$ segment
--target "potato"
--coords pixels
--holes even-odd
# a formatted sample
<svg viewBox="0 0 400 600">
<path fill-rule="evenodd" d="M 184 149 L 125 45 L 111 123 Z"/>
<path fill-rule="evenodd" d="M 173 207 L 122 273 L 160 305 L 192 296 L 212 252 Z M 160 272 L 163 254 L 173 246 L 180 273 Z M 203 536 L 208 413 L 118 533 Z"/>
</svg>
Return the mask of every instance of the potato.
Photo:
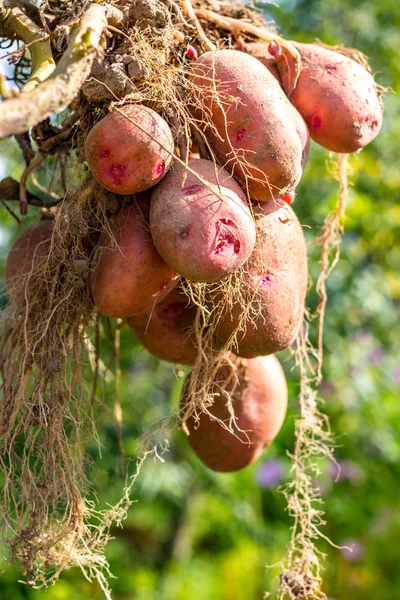
<svg viewBox="0 0 400 600">
<path fill-rule="evenodd" d="M 201 121 L 209 142 L 220 163 L 230 169 L 233 168 L 236 175 L 247 187 L 251 198 L 260 201 L 277 198 L 293 190 L 299 181 L 302 173 L 302 146 L 293 119 L 293 112 L 287 99 L 277 80 L 259 60 L 243 52 L 232 50 L 219 50 L 203 54 L 193 65 L 191 79 L 193 85 L 194 107 L 193 112 L 197 119 Z"/>
<path fill-rule="evenodd" d="M 280 74 L 277 65 L 277 58 L 269 53 L 269 44 L 265 43 L 248 43 L 246 46 L 246 51 L 252 56 L 258 59 L 274 76 L 281 86 Z M 306 124 L 303 118 L 292 104 L 290 110 L 288 104 L 288 109 L 292 114 L 293 122 L 302 145 L 302 159 L 301 163 L 303 172 L 307 162 L 310 144 L 310 135 Z"/>
<path fill-rule="evenodd" d="M 151 231 L 155 246 L 167 264 L 181 275 L 194 282 L 210 282 L 217 281 L 239 268 L 250 256 L 255 244 L 255 229 L 254 222 L 243 192 L 238 184 L 226 170 L 217 166 L 211 161 L 200 159 L 188 160 L 188 166 L 195 174 L 179 164 L 174 165 L 163 181 L 154 189 L 151 200 L 150 221 Z"/>
<path fill-rule="evenodd" d="M 155 185 L 165 174 L 170 166 L 174 149 L 173 137 L 170 128 L 163 118 L 151 109 L 141 105 L 125 105 L 119 109 L 123 114 L 112 112 L 98 122 L 90 131 L 86 139 L 85 146 L 86 160 L 95 179 L 105 188 L 118 194 L 133 194 L 147 189 Z"/>
<path fill-rule="evenodd" d="M 293 105 L 290 105 L 292 114 L 293 122 L 300 140 L 302 149 L 302 153 L 301 164 L 302 170 L 303 172 L 307 163 L 310 146 L 310 134 L 306 123 L 300 113 L 296 109 Z M 288 194 L 292 193 L 295 190 L 291 190 Z"/>
<path fill-rule="evenodd" d="M 7 287 L 11 302 L 14 303 L 23 292 L 25 283 L 29 274 L 35 271 L 46 258 L 50 249 L 53 226 L 53 220 L 42 220 L 30 226 L 21 233 L 16 239 L 10 249 L 5 266 L 5 278 Z"/>
<path fill-rule="evenodd" d="M 190 304 L 187 296 L 176 287 L 150 311 L 126 319 L 126 323 L 132 328 L 138 339 L 150 353 L 162 360 L 180 364 L 193 365 L 198 352 L 194 333 L 190 331 L 194 324 L 197 308 Z"/>
<path fill-rule="evenodd" d="M 286 202 L 278 200 L 259 204 L 256 210 L 256 223 L 260 244 L 253 253 L 246 266 L 247 270 L 242 287 L 243 299 L 252 306 L 252 320 L 247 319 L 243 324 L 243 311 L 238 301 L 233 304 L 232 310 L 223 314 L 217 326 L 216 336 L 218 344 L 225 345 L 240 324 L 240 329 L 237 335 L 238 347 L 235 353 L 248 358 L 275 353 L 288 347 L 294 340 L 297 335 L 303 316 L 308 279 L 307 260 L 307 250 L 302 228 L 294 212 Z"/>
<path fill-rule="evenodd" d="M 313 44 L 292 43 L 301 54 L 301 70 L 296 87 L 292 91 L 294 62 L 290 54 L 283 47 L 277 63 L 283 87 L 290 100 L 306 121 L 309 129 L 311 138 L 329 150 L 341 153 L 350 153 L 359 150 L 375 138 L 382 124 L 383 106 L 377 86 L 371 74 L 362 66 L 347 56 L 326 48 Z"/>
<path fill-rule="evenodd" d="M 123 206 L 119 212 L 110 219 L 107 229 L 101 235 L 93 259 L 91 277 L 91 289 L 94 302 L 101 313 L 109 317 L 117 317 L 121 318 L 131 316 L 152 308 L 159 301 L 176 285 L 180 276 L 168 266 L 159 255 L 152 241 L 148 224 L 138 203 L 133 201 Z"/>
<path fill-rule="evenodd" d="M 280 76 L 279 71 L 276 65 L 276 58 L 269 51 L 269 43 L 265 42 L 250 42 L 245 44 L 245 51 L 252 56 L 258 59 L 271 73 L 277 80 L 280 84 Z"/>
<path fill-rule="evenodd" d="M 256 460 L 262 452 L 276 437 L 283 423 L 287 409 L 288 393 L 285 376 L 278 360 L 273 355 L 251 359 L 240 359 L 233 357 L 233 365 L 228 362 L 218 371 L 212 391 L 214 395 L 214 404 L 209 408 L 210 412 L 228 427 L 232 422 L 228 406 L 228 396 L 230 396 L 236 421 L 233 425 L 233 434 L 216 421 L 211 419 L 206 413 L 202 413 L 198 423 L 193 416 L 186 422 L 190 435 L 186 438 L 193 450 L 206 466 L 214 471 L 229 472 L 240 470 Z M 186 394 L 187 388 L 186 384 L 181 401 L 182 410 L 188 401 Z"/>
</svg>

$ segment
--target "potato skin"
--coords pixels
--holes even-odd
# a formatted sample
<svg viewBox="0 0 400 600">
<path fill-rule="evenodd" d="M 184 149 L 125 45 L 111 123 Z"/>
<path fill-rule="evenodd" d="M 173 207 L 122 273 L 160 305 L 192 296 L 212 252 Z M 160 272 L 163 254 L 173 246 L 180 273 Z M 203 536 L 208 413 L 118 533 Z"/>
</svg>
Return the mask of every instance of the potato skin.
<svg viewBox="0 0 400 600">
<path fill-rule="evenodd" d="M 295 214 L 289 205 L 281 200 L 259 204 L 255 212 L 257 229 L 261 245 L 253 253 L 247 264 L 248 269 L 242 288 L 243 295 L 246 300 L 251 301 L 255 311 L 260 313 L 253 318 L 253 322 L 247 320 L 237 335 L 238 347 L 234 352 L 243 357 L 251 358 L 256 356 L 272 354 L 288 347 L 296 338 L 303 317 L 308 280 L 307 251 L 303 231 Z M 241 307 L 236 302 L 230 312 L 225 313 L 219 321 L 216 333 L 217 343 L 224 345 L 239 325 L 242 313 Z"/>
<path fill-rule="evenodd" d="M 350 58 L 332 50 L 313 44 L 303 44 L 293 43 L 300 53 L 302 68 L 295 88 L 292 92 L 293 59 L 283 47 L 277 64 L 281 77 L 282 85 L 290 100 L 306 121 L 312 139 L 330 151 L 345 153 L 350 153 L 359 150 L 374 139 L 381 128 L 383 113 L 383 105 L 375 82 L 371 74 L 362 66 Z"/>
<path fill-rule="evenodd" d="M 158 253 L 152 241 L 148 225 L 138 204 L 134 201 L 123 206 L 119 212 L 109 220 L 109 231 L 104 231 L 101 235 L 94 254 L 91 276 L 91 288 L 94 302 L 100 312 L 109 317 L 117 317 L 122 318 L 134 315 L 150 308 L 165 296 L 177 284 L 179 277 L 163 260 Z"/>
<path fill-rule="evenodd" d="M 46 257 L 50 249 L 53 226 L 53 220 L 42 220 L 30 226 L 21 233 L 19 235 L 11 246 L 7 259 L 5 267 L 5 279 L 9 295 L 12 303 L 14 304 L 23 289 L 24 282 L 29 273 L 38 267 Z"/>
<path fill-rule="evenodd" d="M 148 189 L 160 181 L 167 171 L 171 163 L 174 146 L 172 133 L 166 121 L 153 110 L 141 105 L 127 105 L 120 108 L 122 114 L 116 112 L 110 113 L 93 126 L 86 139 L 85 146 L 86 159 L 93 175 L 103 187 L 117 194 L 133 194 Z"/>
<path fill-rule="evenodd" d="M 271 73 L 280 84 L 280 74 L 278 69 L 276 65 L 276 58 L 269 51 L 269 43 L 265 42 L 250 42 L 245 44 L 245 51 L 250 55 L 258 59 Z"/>
<path fill-rule="evenodd" d="M 196 88 L 193 93 L 197 102 L 194 113 L 197 118 L 203 121 L 211 121 L 218 134 L 209 126 L 206 129 L 207 138 L 220 163 L 229 168 L 233 168 L 236 176 L 245 183 L 247 171 L 247 183 L 250 196 L 253 200 L 263 201 L 282 196 L 295 188 L 301 177 L 302 149 L 287 99 L 277 80 L 259 60 L 243 52 L 232 50 L 218 50 L 205 53 L 194 63 L 191 79 Z M 231 154 L 233 150 L 241 155 L 245 154 L 246 168 Z M 206 108 L 200 111 L 200 103 Z M 218 98 L 215 93 L 214 84 L 217 90 Z"/>
<path fill-rule="evenodd" d="M 269 43 L 258 43 L 254 42 L 246 44 L 246 51 L 252 56 L 258 59 L 271 73 L 279 83 L 281 85 L 280 73 L 277 66 L 277 59 L 269 51 Z M 310 136 L 307 125 L 302 117 L 292 104 L 288 104 L 287 108 L 291 114 L 293 119 L 293 123 L 295 127 L 302 146 L 302 158 L 301 163 L 303 172 L 307 162 L 310 144 Z"/>
<path fill-rule="evenodd" d="M 295 127 L 301 143 L 302 151 L 301 166 L 303 172 L 307 163 L 310 146 L 310 134 L 306 123 L 300 113 L 296 109 L 293 105 L 290 105 L 291 109 L 294 127 Z M 291 190 L 288 194 L 289 194 L 295 190 Z"/>
<path fill-rule="evenodd" d="M 214 471 L 231 472 L 239 470 L 254 462 L 277 435 L 283 423 L 287 409 L 288 395 L 286 380 L 281 365 L 274 355 L 250 359 L 233 358 L 234 368 L 227 363 L 217 374 L 215 381 L 230 393 L 238 430 L 233 434 L 214 421 L 205 413 L 201 414 L 198 424 L 192 416 L 186 423 L 191 434 L 186 438 L 193 450 L 206 466 Z M 211 392 L 215 393 L 213 406 L 209 409 L 211 413 L 229 425 L 230 419 L 226 396 L 220 393 L 220 388 L 215 387 Z M 181 401 L 182 408 L 187 402 L 184 389 Z M 235 383 L 234 375 L 235 371 L 239 380 Z"/>
<path fill-rule="evenodd" d="M 181 290 L 175 288 L 151 310 L 126 319 L 126 323 L 132 329 L 143 346 L 152 354 L 158 358 L 165 361 L 179 364 L 194 365 L 198 351 L 195 342 L 195 337 L 191 330 L 194 324 L 197 309 L 194 305 L 190 305 L 188 298 Z"/>
<path fill-rule="evenodd" d="M 151 200 L 150 221 L 151 232 L 156 248 L 167 263 L 182 276 L 194 282 L 211 282 L 219 280 L 236 270 L 248 259 L 255 245 L 255 227 L 251 212 L 240 186 L 225 169 L 219 168 L 211 161 L 200 159 L 192 159 L 188 161 L 189 168 L 203 178 L 205 184 L 183 166 L 179 164 L 174 165 L 161 183 L 154 189 Z"/>
</svg>

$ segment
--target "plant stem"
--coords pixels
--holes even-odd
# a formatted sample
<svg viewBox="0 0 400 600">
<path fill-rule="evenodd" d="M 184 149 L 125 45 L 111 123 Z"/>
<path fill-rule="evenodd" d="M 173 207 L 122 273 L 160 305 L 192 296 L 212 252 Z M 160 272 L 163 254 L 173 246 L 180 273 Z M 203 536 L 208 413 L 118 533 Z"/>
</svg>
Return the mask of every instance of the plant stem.
<svg viewBox="0 0 400 600">
<path fill-rule="evenodd" d="M 0 104 L 0 139 L 13 135 L 23 133 L 48 117 L 52 114 L 57 114 L 68 107 L 79 92 L 83 83 L 89 76 L 94 59 L 100 50 L 99 43 L 103 32 L 106 27 L 109 14 L 108 6 L 92 3 L 82 17 L 78 26 L 73 30 L 69 44 L 52 75 L 45 81 L 32 90 L 22 93 L 16 97 L 5 101 Z M 115 19 L 115 6 L 110 14 L 110 18 Z M 121 20 L 123 16 L 121 12 Z"/>
<path fill-rule="evenodd" d="M 297 76 L 300 70 L 300 55 L 298 51 L 292 43 L 264 28 L 259 27 L 251 23 L 246 22 L 239 19 L 224 16 L 212 11 L 203 9 L 194 10 L 196 16 L 200 19 L 208 21 L 223 29 L 230 31 L 236 38 L 240 32 L 251 34 L 266 42 L 275 42 L 279 46 L 286 48 L 296 61 L 297 70 Z M 296 77 L 294 87 L 297 82 L 297 77 Z"/>
<path fill-rule="evenodd" d="M 54 71 L 56 67 L 52 54 L 50 43 L 48 40 L 48 35 L 29 18 L 19 7 L 14 5 L 10 2 L 0 9 L 0 34 L 5 37 L 17 38 L 28 44 L 32 60 L 32 71 L 30 79 L 24 87 L 23 90 L 27 92 L 33 89 L 40 83 L 46 80 Z M 6 7 L 9 3 L 9 8 Z"/>
<path fill-rule="evenodd" d="M 195 11 L 192 5 L 190 0 L 183 0 L 183 4 L 182 8 L 189 22 L 196 28 L 197 32 L 197 36 L 201 44 L 206 51 L 212 51 L 216 50 L 216 46 L 210 41 L 203 29 L 197 17 L 197 11 Z"/>
</svg>

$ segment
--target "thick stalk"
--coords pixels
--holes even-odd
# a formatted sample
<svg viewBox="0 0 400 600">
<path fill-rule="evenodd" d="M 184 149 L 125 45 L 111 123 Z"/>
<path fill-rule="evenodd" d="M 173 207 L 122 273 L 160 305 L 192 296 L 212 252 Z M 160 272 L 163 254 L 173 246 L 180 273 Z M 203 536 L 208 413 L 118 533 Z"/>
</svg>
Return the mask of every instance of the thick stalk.
<svg viewBox="0 0 400 600">
<path fill-rule="evenodd" d="M 29 46 L 32 62 L 32 68 L 31 77 L 23 89 L 27 92 L 33 89 L 40 83 L 46 80 L 54 71 L 56 67 L 52 54 L 50 43 L 48 40 L 48 35 L 39 27 L 13 2 L 6 2 L 3 7 L 0 7 L 0 35 L 4 37 L 16 38 L 21 40 Z"/>
<path fill-rule="evenodd" d="M 78 26 L 73 30 L 68 47 L 60 60 L 54 73 L 45 81 L 32 90 L 22 93 L 15 98 L 4 101 L 0 104 L 0 139 L 9 136 L 23 133 L 48 117 L 52 114 L 57 114 L 69 106 L 79 92 L 83 83 L 89 76 L 94 59 L 100 49 L 99 44 L 103 32 L 107 25 L 109 15 L 115 21 L 115 8 L 110 14 L 107 5 L 92 3 L 82 17 Z"/>
</svg>

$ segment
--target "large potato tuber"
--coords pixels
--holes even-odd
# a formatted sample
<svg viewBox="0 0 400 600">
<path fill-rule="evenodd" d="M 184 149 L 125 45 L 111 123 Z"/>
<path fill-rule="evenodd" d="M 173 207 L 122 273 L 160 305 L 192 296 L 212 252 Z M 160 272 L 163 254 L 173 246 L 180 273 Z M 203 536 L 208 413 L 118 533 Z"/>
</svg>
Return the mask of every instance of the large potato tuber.
<svg viewBox="0 0 400 600">
<path fill-rule="evenodd" d="M 287 348 L 294 340 L 297 334 L 303 317 L 308 278 L 306 242 L 301 226 L 294 212 L 286 202 L 278 200 L 259 204 L 255 209 L 256 223 L 259 240 L 259 246 L 255 249 L 246 266 L 247 270 L 242 288 L 242 302 L 237 301 L 233 303 L 233 308 L 222 316 L 218 324 L 216 336 L 220 345 L 224 345 L 240 325 L 237 335 L 238 347 L 236 351 L 240 356 L 250 358 L 261 355 L 271 354 Z M 247 318 L 243 323 L 243 301 L 251 307 Z"/>
<path fill-rule="evenodd" d="M 218 371 L 212 389 L 214 403 L 209 409 L 210 413 L 225 424 L 227 428 L 232 427 L 234 434 L 204 412 L 200 415 L 198 423 L 192 415 L 186 423 L 189 431 L 188 442 L 194 451 L 207 467 L 215 471 L 228 472 L 240 470 L 256 460 L 265 448 L 271 443 L 278 433 L 283 423 L 287 408 L 288 394 L 286 381 L 281 365 L 274 355 L 249 359 L 240 359 L 233 357 Z M 181 409 L 183 412 L 188 401 L 186 383 L 181 400 Z M 232 420 L 228 403 L 229 397 L 236 421 Z"/>
<path fill-rule="evenodd" d="M 109 317 L 128 317 L 149 309 L 165 296 L 177 283 L 180 276 L 168 266 L 159 255 L 152 241 L 148 224 L 138 203 L 134 201 L 127 204 L 115 215 L 109 220 L 109 226 L 101 235 L 94 256 L 91 277 L 91 288 L 94 301 L 100 312 Z"/>
<path fill-rule="evenodd" d="M 217 166 L 211 161 L 199 159 L 190 159 L 188 165 L 200 178 L 179 164 L 174 165 L 163 181 L 154 190 L 151 200 L 150 223 L 153 240 L 160 254 L 172 268 L 187 279 L 197 282 L 210 282 L 217 281 L 239 268 L 250 256 L 255 244 L 255 228 L 251 212 L 241 188 L 226 170 Z"/>
<path fill-rule="evenodd" d="M 309 129 L 311 138 L 329 150 L 341 153 L 351 153 L 362 148 L 376 137 L 382 125 L 383 107 L 378 88 L 372 76 L 364 67 L 345 55 L 315 44 L 302 44 L 293 42 L 301 56 L 301 69 L 295 88 L 293 89 L 294 62 L 292 57 L 285 48 L 281 48 L 281 52 L 277 63 L 283 87 L 290 100 L 306 121 Z"/>
<path fill-rule="evenodd" d="M 245 44 L 245 51 L 252 56 L 258 59 L 271 73 L 277 80 L 280 84 L 280 76 L 279 71 L 276 64 L 276 57 L 269 52 L 269 44 L 266 42 L 250 42 Z"/>
<path fill-rule="evenodd" d="M 280 74 L 277 65 L 277 58 L 269 52 L 269 44 L 265 43 L 256 43 L 254 42 L 246 44 L 246 51 L 252 56 L 258 59 L 274 76 L 281 85 Z M 310 135 L 306 124 L 303 118 L 293 105 L 288 104 L 287 107 L 292 116 L 294 124 L 302 146 L 302 161 L 301 161 L 303 172 L 307 162 L 310 144 Z"/>
<path fill-rule="evenodd" d="M 151 310 L 126 319 L 126 323 L 132 328 L 139 340 L 150 353 L 162 360 L 179 364 L 194 365 L 198 351 L 192 330 L 196 314 L 196 307 L 190 304 L 187 296 L 176 287 Z"/>
<path fill-rule="evenodd" d="M 236 175 L 247 186 L 251 198 L 261 201 L 279 197 L 294 189 L 299 181 L 302 173 L 302 144 L 297 133 L 290 104 L 275 77 L 256 58 L 239 51 L 227 50 L 204 53 L 193 65 L 191 79 L 193 84 L 194 106 L 194 113 L 197 119 L 203 123 L 209 142 L 217 158 L 222 165 L 233 168 Z"/>
<path fill-rule="evenodd" d="M 174 147 L 172 133 L 166 121 L 152 109 L 141 105 L 126 105 L 119 109 L 122 112 L 112 112 L 98 122 L 90 131 L 86 139 L 85 146 L 86 159 L 93 175 L 103 187 L 118 194 L 133 194 L 149 188 L 156 184 L 166 173 L 171 163 Z"/>
</svg>

